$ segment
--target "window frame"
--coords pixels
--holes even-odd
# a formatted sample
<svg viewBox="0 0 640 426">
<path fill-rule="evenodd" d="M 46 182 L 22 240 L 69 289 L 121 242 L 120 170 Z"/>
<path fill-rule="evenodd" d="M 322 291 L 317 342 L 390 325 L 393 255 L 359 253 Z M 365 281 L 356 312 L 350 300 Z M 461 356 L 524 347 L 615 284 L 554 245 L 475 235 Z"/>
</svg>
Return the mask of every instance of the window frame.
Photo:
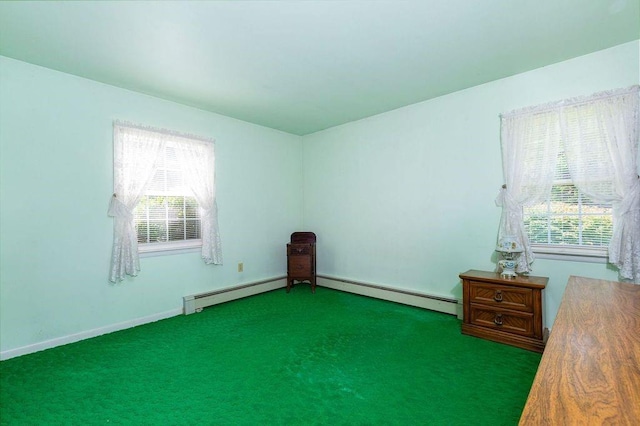
<svg viewBox="0 0 640 426">
<path fill-rule="evenodd" d="M 149 257 L 195 252 L 202 250 L 202 237 L 200 233 L 200 238 L 178 240 L 157 242 L 138 242 L 138 252 L 141 257 Z M 164 191 L 157 191 L 149 188 L 142 197 L 155 196 L 168 196 L 193 197 L 192 193 L 179 192 L 166 190 Z M 165 148 L 165 159 L 166 161 L 167 150 L 181 142 L 167 141 Z M 167 183 L 166 178 L 167 172 L 171 170 L 176 170 L 167 167 L 163 167 L 165 178 L 165 187 Z M 136 235 L 137 233 L 137 221 L 134 215 L 134 220 L 136 227 Z M 200 230 L 201 230 L 201 217 L 198 218 Z M 195 200 L 198 205 L 198 209 L 200 209 L 199 203 Z"/>
<path fill-rule="evenodd" d="M 585 246 L 569 244 L 552 244 L 536 243 L 530 242 L 531 249 L 538 259 L 564 260 L 593 263 L 607 263 L 608 255 L 608 246 Z M 525 215 L 523 210 L 523 217 Z"/>
<path fill-rule="evenodd" d="M 530 242 L 531 249 L 537 258 L 557 260 L 568 260 L 593 263 L 607 263 L 608 253 L 608 246 L 594 246 L 570 244 L 560 244 L 538 243 Z M 569 184 L 573 185 L 573 180 L 564 178 L 554 180 L 553 185 L 565 185 Z M 574 215 L 582 219 L 583 213 Z M 523 217 L 527 216 L 524 210 L 527 207 L 523 207 Z M 592 214 L 584 214 L 584 216 L 592 216 Z M 575 205 L 580 206 L 581 202 Z M 613 220 L 613 213 L 610 218 Z M 527 232 L 527 235 L 530 239 L 530 235 Z"/>
<path fill-rule="evenodd" d="M 535 243 L 530 241 L 531 249 L 537 258 L 557 260 L 569 260 L 581 262 L 596 263 L 607 263 L 609 239 L 606 246 L 594 246 L 574 244 L 565 244 Z M 556 163 L 556 175 L 551 186 L 549 196 L 545 202 L 547 205 L 547 219 L 552 219 L 549 208 L 551 201 L 551 196 L 554 187 L 566 185 L 571 185 L 577 190 L 579 195 L 578 202 L 569 204 L 577 206 L 578 213 L 570 215 L 577 217 L 582 226 L 584 216 L 599 216 L 595 214 L 582 212 L 583 205 L 581 196 L 585 195 L 574 183 L 567 168 L 567 162 L 563 147 L 561 146 L 558 153 L 558 163 Z M 522 207 L 523 220 L 528 216 L 525 211 L 527 206 Z M 528 227 L 525 224 L 525 229 L 529 238 L 530 238 Z M 613 212 L 611 208 L 610 215 L 613 222 Z M 551 227 L 547 225 L 547 233 Z M 582 227 L 579 232 L 582 236 Z"/>
<path fill-rule="evenodd" d="M 200 252 L 202 247 L 202 238 L 196 239 L 178 241 L 151 243 L 142 243 L 138 244 L 138 250 L 141 257 L 151 257 L 174 254 L 190 253 L 195 252 Z"/>
<path fill-rule="evenodd" d="M 538 259 L 558 260 L 591 263 L 607 263 L 608 255 L 608 249 L 603 247 L 596 248 L 598 249 L 564 245 L 564 246 L 544 244 L 537 244 L 531 243 L 531 249 Z"/>
<path fill-rule="evenodd" d="M 200 237 L 198 238 L 186 238 L 166 241 L 146 242 L 142 242 L 138 241 L 139 251 L 153 251 L 155 250 L 146 248 L 148 246 L 156 246 L 161 244 L 165 244 L 168 247 L 172 245 L 179 245 L 175 243 L 194 241 L 200 241 L 200 244 L 194 245 L 201 247 L 202 243 L 201 232 L 201 217 L 187 217 L 177 218 L 170 218 L 166 214 L 165 210 L 165 218 L 161 221 L 167 224 L 167 232 L 170 223 L 180 220 L 184 223 L 185 229 L 188 222 L 198 222 L 198 226 Z M 158 191 L 148 191 L 137 205 L 143 202 L 144 197 L 175 197 L 183 199 L 183 213 L 186 213 L 186 207 L 185 198 L 193 198 L 199 209 L 201 208 L 193 196 L 185 193 L 172 192 L 174 193 L 167 192 L 163 194 Z M 147 231 L 151 223 L 158 222 L 157 218 L 152 220 L 149 216 L 149 211 L 147 208 L 144 222 L 140 221 L 134 210 L 134 221 L 136 225 L 136 235 L 138 231 L 137 227 L 140 222 L 147 224 Z"/>
</svg>

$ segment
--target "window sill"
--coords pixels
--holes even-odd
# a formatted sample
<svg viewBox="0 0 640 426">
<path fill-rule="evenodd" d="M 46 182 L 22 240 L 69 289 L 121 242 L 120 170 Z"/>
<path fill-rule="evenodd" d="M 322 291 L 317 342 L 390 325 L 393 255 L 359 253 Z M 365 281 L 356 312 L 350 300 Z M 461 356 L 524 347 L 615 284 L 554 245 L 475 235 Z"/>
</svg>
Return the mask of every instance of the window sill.
<svg viewBox="0 0 640 426">
<path fill-rule="evenodd" d="M 608 253 L 606 248 L 595 248 L 577 247 L 563 246 L 563 247 L 544 245 L 532 245 L 532 249 L 537 259 L 544 259 L 570 261 L 592 263 L 600 263 L 604 264 L 608 262 Z"/>
<path fill-rule="evenodd" d="M 171 255 L 200 252 L 202 247 L 202 242 L 201 238 L 196 240 L 182 241 L 163 243 L 155 243 L 139 244 L 139 255 L 143 258 L 150 257 Z"/>
</svg>

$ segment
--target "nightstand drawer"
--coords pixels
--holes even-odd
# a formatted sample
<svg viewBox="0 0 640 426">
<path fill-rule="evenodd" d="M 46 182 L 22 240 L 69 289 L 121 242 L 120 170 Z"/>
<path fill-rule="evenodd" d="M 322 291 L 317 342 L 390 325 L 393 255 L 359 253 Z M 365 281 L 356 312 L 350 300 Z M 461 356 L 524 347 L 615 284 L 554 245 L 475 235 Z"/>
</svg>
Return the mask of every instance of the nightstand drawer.
<svg viewBox="0 0 640 426">
<path fill-rule="evenodd" d="M 288 247 L 288 255 L 291 256 L 307 256 L 311 254 L 312 252 L 312 245 L 308 244 L 289 244 Z"/>
<path fill-rule="evenodd" d="M 476 325 L 530 337 L 534 336 L 534 316 L 530 313 L 493 309 L 489 307 L 471 304 L 470 309 L 470 323 Z"/>
<path fill-rule="evenodd" d="M 469 303 L 479 303 L 485 305 L 526 312 L 533 312 L 533 290 L 530 288 L 514 287 L 474 281 L 469 281 Z"/>
</svg>

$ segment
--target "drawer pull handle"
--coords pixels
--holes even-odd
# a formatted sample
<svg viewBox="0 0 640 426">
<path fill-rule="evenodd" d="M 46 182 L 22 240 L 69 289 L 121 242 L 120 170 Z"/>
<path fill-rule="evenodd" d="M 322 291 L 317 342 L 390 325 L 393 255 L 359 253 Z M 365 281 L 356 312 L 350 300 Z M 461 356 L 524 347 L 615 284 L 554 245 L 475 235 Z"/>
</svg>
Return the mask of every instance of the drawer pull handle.
<svg viewBox="0 0 640 426">
<path fill-rule="evenodd" d="M 502 302 L 503 300 L 503 296 L 501 290 L 496 290 L 494 296 L 494 300 L 497 302 Z"/>
<path fill-rule="evenodd" d="M 494 323 L 499 326 L 502 326 L 503 324 L 502 314 L 496 314 L 495 318 L 494 319 Z"/>
</svg>

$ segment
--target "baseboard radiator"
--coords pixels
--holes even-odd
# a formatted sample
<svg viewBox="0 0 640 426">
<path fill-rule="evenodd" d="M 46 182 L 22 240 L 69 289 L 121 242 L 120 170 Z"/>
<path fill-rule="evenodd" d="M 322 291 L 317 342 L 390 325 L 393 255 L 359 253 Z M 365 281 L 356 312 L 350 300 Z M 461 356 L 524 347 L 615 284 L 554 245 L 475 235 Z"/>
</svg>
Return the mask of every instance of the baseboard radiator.
<svg viewBox="0 0 640 426">
<path fill-rule="evenodd" d="M 463 317 L 462 304 L 456 299 L 432 295 L 366 283 L 322 275 L 317 275 L 317 285 L 338 290 L 380 299 L 408 305 L 440 312 L 448 314 L 455 315 L 459 318 Z"/>
<path fill-rule="evenodd" d="M 317 285 L 328 288 L 408 305 L 453 315 L 462 318 L 462 303 L 455 299 L 378 285 L 322 275 L 317 275 Z M 224 289 L 183 297 L 184 314 L 187 315 L 201 311 L 206 307 L 286 287 L 286 276 L 282 276 Z"/>
<path fill-rule="evenodd" d="M 210 292 L 187 296 L 183 297 L 184 314 L 187 315 L 202 311 L 203 308 L 214 305 L 246 297 L 266 292 L 277 289 L 286 287 L 286 276 L 283 276 L 259 281 L 238 286 L 231 287 Z"/>
</svg>

